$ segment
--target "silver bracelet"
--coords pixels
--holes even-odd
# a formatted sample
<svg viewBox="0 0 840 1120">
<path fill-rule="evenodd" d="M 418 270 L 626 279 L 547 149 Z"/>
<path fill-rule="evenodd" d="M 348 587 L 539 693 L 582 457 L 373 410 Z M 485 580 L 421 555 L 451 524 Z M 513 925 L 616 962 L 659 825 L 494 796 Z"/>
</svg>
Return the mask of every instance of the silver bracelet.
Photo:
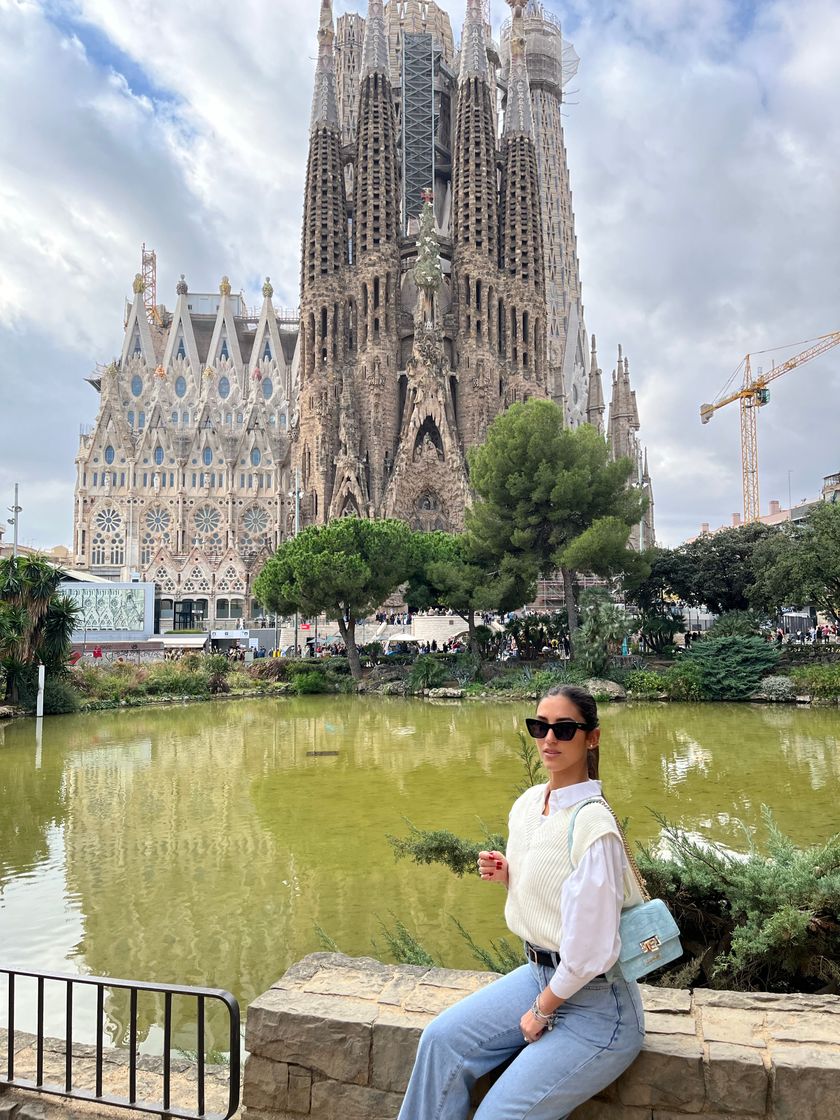
<svg viewBox="0 0 840 1120">
<path fill-rule="evenodd" d="M 554 1028 L 555 1020 L 555 1011 L 546 1016 L 541 1010 L 539 1004 L 539 995 L 535 999 L 531 1009 L 532 1014 L 540 1021 L 546 1024 L 546 1029 L 550 1031 Z"/>
</svg>

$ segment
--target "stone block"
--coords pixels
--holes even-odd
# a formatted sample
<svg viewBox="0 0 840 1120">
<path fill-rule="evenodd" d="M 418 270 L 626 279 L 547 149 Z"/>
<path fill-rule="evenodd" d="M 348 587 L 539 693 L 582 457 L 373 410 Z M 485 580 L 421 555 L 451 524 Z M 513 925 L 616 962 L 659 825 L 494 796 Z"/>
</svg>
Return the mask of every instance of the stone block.
<svg viewBox="0 0 840 1120">
<path fill-rule="evenodd" d="M 709 1046 L 709 1060 L 705 1068 L 707 1104 L 722 1113 L 742 1113 L 764 1117 L 767 1108 L 768 1088 L 768 1074 L 760 1053 L 756 1048 L 713 1042 Z"/>
<path fill-rule="evenodd" d="M 651 1120 L 652 1113 L 650 1107 L 631 1107 L 595 1099 L 580 1106 L 570 1114 L 569 1120 Z"/>
<path fill-rule="evenodd" d="M 45 1105 L 35 1101 L 27 1100 L 21 1103 L 15 1115 L 15 1120 L 47 1120 L 47 1111 Z"/>
<path fill-rule="evenodd" d="M 266 1111 L 279 1111 L 287 1107 L 288 1097 L 288 1082 L 289 1066 L 285 1063 L 270 1060 L 250 1053 L 246 1061 L 244 1069 L 242 1101 L 245 1107 Z"/>
<path fill-rule="evenodd" d="M 760 1011 L 712 1006 L 705 1006 L 700 1016 L 702 1037 L 708 1042 L 724 1042 L 736 1045 L 766 1048 L 766 1041 L 764 1035 L 764 1012 Z"/>
<path fill-rule="evenodd" d="M 675 989 L 661 988 L 648 985 L 639 985 L 644 1007 L 646 1012 L 690 1013 L 692 1008 L 692 995 L 690 991 L 683 989 Z"/>
<path fill-rule="evenodd" d="M 646 1010 L 645 1017 L 645 1025 L 646 1033 L 665 1034 L 676 1034 L 696 1037 L 696 1023 L 694 1017 L 690 1015 L 655 1013 Z"/>
<path fill-rule="evenodd" d="M 281 1112 L 260 1110 L 252 1108 L 247 1108 L 243 1114 L 244 1120 L 301 1120 L 301 1113 L 294 1113 L 284 1110 Z"/>
<path fill-rule="evenodd" d="M 295 1113 L 309 1114 L 311 1105 L 312 1076 L 310 1071 L 296 1066 L 290 1066 L 289 1070 L 288 1085 L 288 1110 Z"/>
<path fill-rule="evenodd" d="M 394 1016 L 374 1023 L 372 1044 L 370 1082 L 374 1088 L 401 1093 L 405 1091 L 414 1062 L 417 1048 L 424 1024 L 406 1025 L 405 1021 L 409 1016 Z"/>
<path fill-rule="evenodd" d="M 312 1085 L 311 1115 L 319 1120 L 394 1120 L 402 1103 L 402 1094 L 393 1093 L 363 1086 L 342 1084 L 330 1081 L 318 1081 Z"/>
<path fill-rule="evenodd" d="M 12 1120 L 20 1106 L 19 1102 L 12 1098 L 4 1095 L 6 1088 L 5 1086 L 0 1086 L 0 1120 Z"/>
<path fill-rule="evenodd" d="M 787 1013 L 774 1011 L 767 1014 L 766 1021 L 767 1036 L 770 1041 L 795 1042 L 840 1046 L 840 1016 L 812 1011 Z"/>
<path fill-rule="evenodd" d="M 772 1055 L 773 1073 L 772 1095 L 774 1120 L 836 1120 L 840 1098 L 840 1053 L 804 1046 L 774 1050 Z"/>
<path fill-rule="evenodd" d="M 840 1013 L 840 996 L 804 995 L 792 995 L 760 992 L 744 993 L 706 989 L 696 989 L 693 994 L 695 1007 L 708 1006 L 723 1007 L 747 1010 L 769 1011 L 771 1010 Z"/>
<path fill-rule="evenodd" d="M 361 1085 L 367 1082 L 371 1042 L 371 1027 L 377 1013 L 375 1002 L 272 988 L 252 1003 L 248 1010 L 245 1047 L 250 1053 L 276 1061 L 308 1068 L 340 1081 Z"/>
<path fill-rule="evenodd" d="M 703 1069 L 703 1049 L 695 1039 L 682 1036 L 651 1035 L 646 1038 L 644 1048 L 634 1064 L 617 1081 L 615 1087 L 619 1102 L 625 1105 L 644 1108 L 668 1108 L 686 1113 L 699 1113 L 705 1104 L 705 1087 Z"/>
</svg>

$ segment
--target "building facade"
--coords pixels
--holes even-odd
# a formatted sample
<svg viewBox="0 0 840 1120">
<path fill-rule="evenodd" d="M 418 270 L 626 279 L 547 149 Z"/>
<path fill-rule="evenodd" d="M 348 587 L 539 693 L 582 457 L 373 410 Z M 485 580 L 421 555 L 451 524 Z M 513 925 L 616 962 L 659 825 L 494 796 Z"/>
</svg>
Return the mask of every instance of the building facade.
<svg viewBox="0 0 840 1120">
<path fill-rule="evenodd" d="M 250 587 L 253 575 L 290 528 L 289 457 L 297 319 L 273 308 L 271 282 L 264 283 L 262 308 L 251 312 L 224 277 L 216 294 L 191 294 L 183 277 L 177 286 L 174 310 L 146 304 L 146 283 L 138 273 L 127 315 L 121 356 L 89 380 L 101 397 L 95 426 L 82 433 L 77 457 L 73 552 L 77 566 L 117 580 L 154 581 L 158 589 L 156 610 L 161 628 L 253 616 Z"/>
<path fill-rule="evenodd" d="M 460 529 L 470 497 L 467 457 L 497 415 L 512 404 L 534 397 L 555 399 L 570 426 L 588 421 L 604 432 L 605 406 L 597 355 L 586 334 L 561 115 L 564 87 L 577 65 L 557 23 L 536 0 L 512 0 L 500 50 L 493 41 L 486 0 L 468 0 L 458 52 L 446 11 L 432 0 L 368 0 L 366 15 L 345 14 L 335 23 L 331 0 L 321 0 L 303 215 L 299 313 L 278 312 L 267 280 L 261 307 L 251 312 L 224 277 L 217 293 L 191 294 L 182 276 L 172 311 L 158 304 L 149 272 L 136 277 L 120 357 L 89 380 L 101 395 L 96 423 L 82 434 L 77 462 L 74 562 L 100 576 L 156 582 L 160 627 L 255 616 L 250 586 L 264 559 L 292 529 L 297 491 L 301 526 L 348 514 L 398 517 L 422 529 Z M 629 454 L 638 467 L 636 482 L 650 489 L 627 363 L 617 365 L 607 437 L 614 454 Z M 653 506 L 633 539 L 639 547 L 653 542 Z"/>
</svg>

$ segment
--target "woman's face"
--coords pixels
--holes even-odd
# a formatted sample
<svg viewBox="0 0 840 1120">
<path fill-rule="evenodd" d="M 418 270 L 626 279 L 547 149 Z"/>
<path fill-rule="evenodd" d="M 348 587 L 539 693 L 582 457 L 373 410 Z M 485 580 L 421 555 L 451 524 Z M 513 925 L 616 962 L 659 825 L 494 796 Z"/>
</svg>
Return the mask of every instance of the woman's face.
<svg viewBox="0 0 840 1120">
<path fill-rule="evenodd" d="M 558 740 L 550 728 L 545 737 L 536 739 L 542 763 L 548 773 L 552 787 L 557 788 L 586 780 L 588 776 L 587 765 L 588 748 L 597 746 L 600 738 L 600 728 L 589 732 L 577 729 L 573 738 L 568 741 Z M 543 698 L 538 705 L 536 716 L 550 723 L 566 720 L 581 723 L 585 721 L 577 706 L 567 697 L 558 695 Z"/>
</svg>

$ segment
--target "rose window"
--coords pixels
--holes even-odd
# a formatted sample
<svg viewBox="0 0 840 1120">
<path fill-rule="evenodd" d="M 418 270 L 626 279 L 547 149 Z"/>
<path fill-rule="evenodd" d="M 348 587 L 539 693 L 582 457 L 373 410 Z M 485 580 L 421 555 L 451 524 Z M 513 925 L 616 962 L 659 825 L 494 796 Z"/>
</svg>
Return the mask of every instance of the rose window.
<svg viewBox="0 0 840 1120">
<path fill-rule="evenodd" d="M 201 534 L 211 533 L 218 529 L 221 522 L 221 516 L 219 511 L 209 506 L 198 508 L 195 515 L 195 522 L 196 528 Z"/>
<path fill-rule="evenodd" d="M 170 514 L 167 510 L 158 507 L 148 511 L 145 516 L 145 524 L 149 531 L 153 533 L 162 533 L 169 529 L 171 522 L 171 518 Z"/>
<path fill-rule="evenodd" d="M 249 535 L 258 535 L 264 533 L 268 527 L 269 519 L 266 512 L 258 507 L 252 507 L 245 512 L 243 519 L 243 527 Z"/>
<path fill-rule="evenodd" d="M 107 508 L 102 510 L 96 515 L 95 522 L 97 527 L 104 532 L 112 533 L 118 530 L 121 525 L 121 518 L 118 512 L 112 508 Z"/>
</svg>

